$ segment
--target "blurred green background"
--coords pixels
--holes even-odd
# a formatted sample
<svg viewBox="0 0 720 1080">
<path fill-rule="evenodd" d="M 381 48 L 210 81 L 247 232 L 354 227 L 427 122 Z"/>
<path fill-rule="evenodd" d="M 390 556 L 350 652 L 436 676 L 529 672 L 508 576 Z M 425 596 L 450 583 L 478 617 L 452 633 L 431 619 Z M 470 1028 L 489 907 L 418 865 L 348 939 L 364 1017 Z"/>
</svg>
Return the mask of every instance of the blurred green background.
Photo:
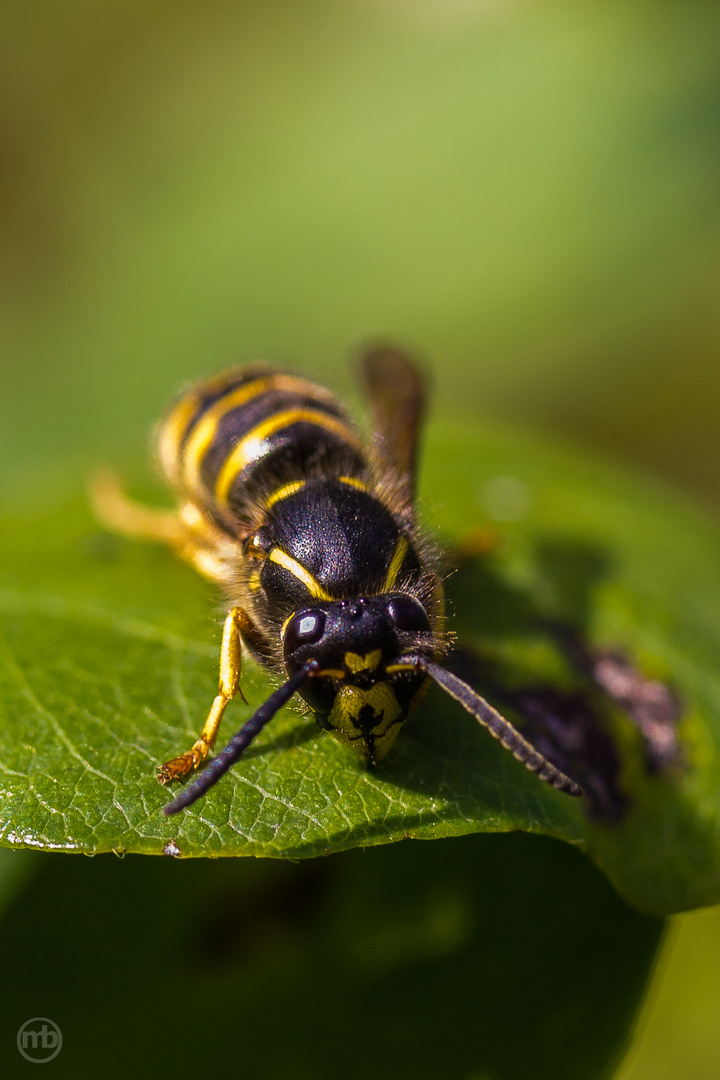
<svg viewBox="0 0 720 1080">
<path fill-rule="evenodd" d="M 720 6 L 698 0 L 569 2 L 542 0 L 312 0 L 306 3 L 166 0 L 40 0 L 0 6 L 0 453 L 3 489 L 17 499 L 27 470 L 45 467 L 54 493 L 70 461 L 87 461 L 145 444 L 150 425 L 181 380 L 253 355 L 282 360 L 349 390 L 348 350 L 363 339 L 384 334 L 425 354 L 435 371 L 435 407 L 530 424 L 663 478 L 717 509 L 720 498 L 720 363 Z M 678 918 L 623 1079 L 720 1076 L 718 912 Z"/>
</svg>

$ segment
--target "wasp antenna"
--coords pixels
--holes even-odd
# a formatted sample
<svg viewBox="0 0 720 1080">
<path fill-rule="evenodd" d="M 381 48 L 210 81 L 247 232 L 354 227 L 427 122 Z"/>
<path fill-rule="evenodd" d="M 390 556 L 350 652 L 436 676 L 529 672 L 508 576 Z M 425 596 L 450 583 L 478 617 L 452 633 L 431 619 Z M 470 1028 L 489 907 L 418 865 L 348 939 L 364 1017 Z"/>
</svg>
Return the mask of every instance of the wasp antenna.
<svg viewBox="0 0 720 1080">
<path fill-rule="evenodd" d="M 163 808 L 164 815 L 170 816 L 191 805 L 201 797 L 228 771 L 263 728 L 290 699 L 314 670 L 316 665 L 308 662 L 292 676 L 262 704 L 239 731 L 232 738 L 221 752 L 217 754 L 199 776 L 191 783 L 171 802 Z"/>
<path fill-rule="evenodd" d="M 469 686 L 455 675 L 423 656 L 401 658 L 424 671 L 447 693 L 458 702 L 473 716 L 508 750 L 531 771 L 553 787 L 574 797 L 584 795 L 584 789 L 555 766 L 518 732 L 515 727 Z"/>
</svg>

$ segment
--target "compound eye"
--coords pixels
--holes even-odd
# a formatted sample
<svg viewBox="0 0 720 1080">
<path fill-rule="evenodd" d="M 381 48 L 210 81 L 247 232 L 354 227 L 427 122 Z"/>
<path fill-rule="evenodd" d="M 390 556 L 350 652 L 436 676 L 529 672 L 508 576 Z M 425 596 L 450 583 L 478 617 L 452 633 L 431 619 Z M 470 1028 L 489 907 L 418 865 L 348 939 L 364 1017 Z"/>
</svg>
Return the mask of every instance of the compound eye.
<svg viewBox="0 0 720 1080">
<path fill-rule="evenodd" d="M 387 613 L 397 628 L 403 631 L 410 631 L 425 632 L 430 630 L 429 620 L 426 612 L 420 603 L 410 596 L 401 594 L 393 597 L 387 605 Z"/>
<path fill-rule="evenodd" d="M 302 612 L 294 616 L 287 626 L 284 637 L 284 652 L 286 656 L 301 647 L 314 644 L 320 640 L 324 632 L 326 617 L 324 611 L 311 609 Z"/>
</svg>

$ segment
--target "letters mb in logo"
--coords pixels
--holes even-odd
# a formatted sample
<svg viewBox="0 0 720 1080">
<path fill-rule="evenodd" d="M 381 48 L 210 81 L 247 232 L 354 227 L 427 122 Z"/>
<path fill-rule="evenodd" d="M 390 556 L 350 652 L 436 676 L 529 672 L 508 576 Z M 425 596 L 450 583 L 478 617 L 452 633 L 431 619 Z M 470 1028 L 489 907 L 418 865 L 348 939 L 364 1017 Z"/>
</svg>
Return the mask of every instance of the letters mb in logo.
<svg viewBox="0 0 720 1080">
<path fill-rule="evenodd" d="M 17 1038 L 17 1046 L 21 1055 L 33 1063 L 45 1063 L 55 1058 L 62 1048 L 62 1034 L 58 1026 L 48 1018 L 36 1017 L 25 1022 L 18 1031 Z"/>
</svg>

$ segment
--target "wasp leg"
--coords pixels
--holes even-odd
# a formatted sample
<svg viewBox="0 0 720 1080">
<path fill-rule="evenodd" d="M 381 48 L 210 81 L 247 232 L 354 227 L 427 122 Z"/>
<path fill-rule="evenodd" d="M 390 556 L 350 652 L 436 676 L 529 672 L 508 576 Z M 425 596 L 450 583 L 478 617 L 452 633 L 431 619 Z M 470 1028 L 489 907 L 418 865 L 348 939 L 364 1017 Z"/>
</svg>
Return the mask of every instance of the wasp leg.
<svg viewBox="0 0 720 1080">
<path fill-rule="evenodd" d="M 94 510 L 100 522 L 111 530 L 127 535 L 155 540 L 173 547 L 180 546 L 190 539 L 189 529 L 176 511 L 166 511 L 147 507 L 128 498 L 122 488 L 118 474 L 113 469 L 103 468 L 95 471 L 90 480 L 90 494 Z"/>
<path fill-rule="evenodd" d="M 214 525 L 202 511 L 192 503 L 186 502 L 176 511 L 168 511 L 146 506 L 129 498 L 123 490 L 118 474 L 110 468 L 97 469 L 90 479 L 90 493 L 94 510 L 99 521 L 109 529 L 122 534 L 156 541 L 171 547 L 176 554 L 213 582 L 223 582 L 226 577 L 226 558 L 236 553 L 236 546 L 221 529 Z"/>
<path fill-rule="evenodd" d="M 205 760 L 214 742 L 225 710 L 229 702 L 238 692 L 242 695 L 239 684 L 242 664 L 241 641 L 241 632 L 249 622 L 242 609 L 234 608 L 229 613 L 225 621 L 221 645 L 219 691 L 213 702 L 199 739 L 194 744 L 191 750 L 169 761 L 158 767 L 158 777 L 161 783 L 182 779 Z"/>
<path fill-rule="evenodd" d="M 182 545 L 174 548 L 176 555 L 191 565 L 206 578 L 216 583 L 223 584 L 227 579 L 227 560 L 223 556 L 223 552 L 213 548 L 204 547 L 193 541 L 189 541 Z"/>
</svg>

